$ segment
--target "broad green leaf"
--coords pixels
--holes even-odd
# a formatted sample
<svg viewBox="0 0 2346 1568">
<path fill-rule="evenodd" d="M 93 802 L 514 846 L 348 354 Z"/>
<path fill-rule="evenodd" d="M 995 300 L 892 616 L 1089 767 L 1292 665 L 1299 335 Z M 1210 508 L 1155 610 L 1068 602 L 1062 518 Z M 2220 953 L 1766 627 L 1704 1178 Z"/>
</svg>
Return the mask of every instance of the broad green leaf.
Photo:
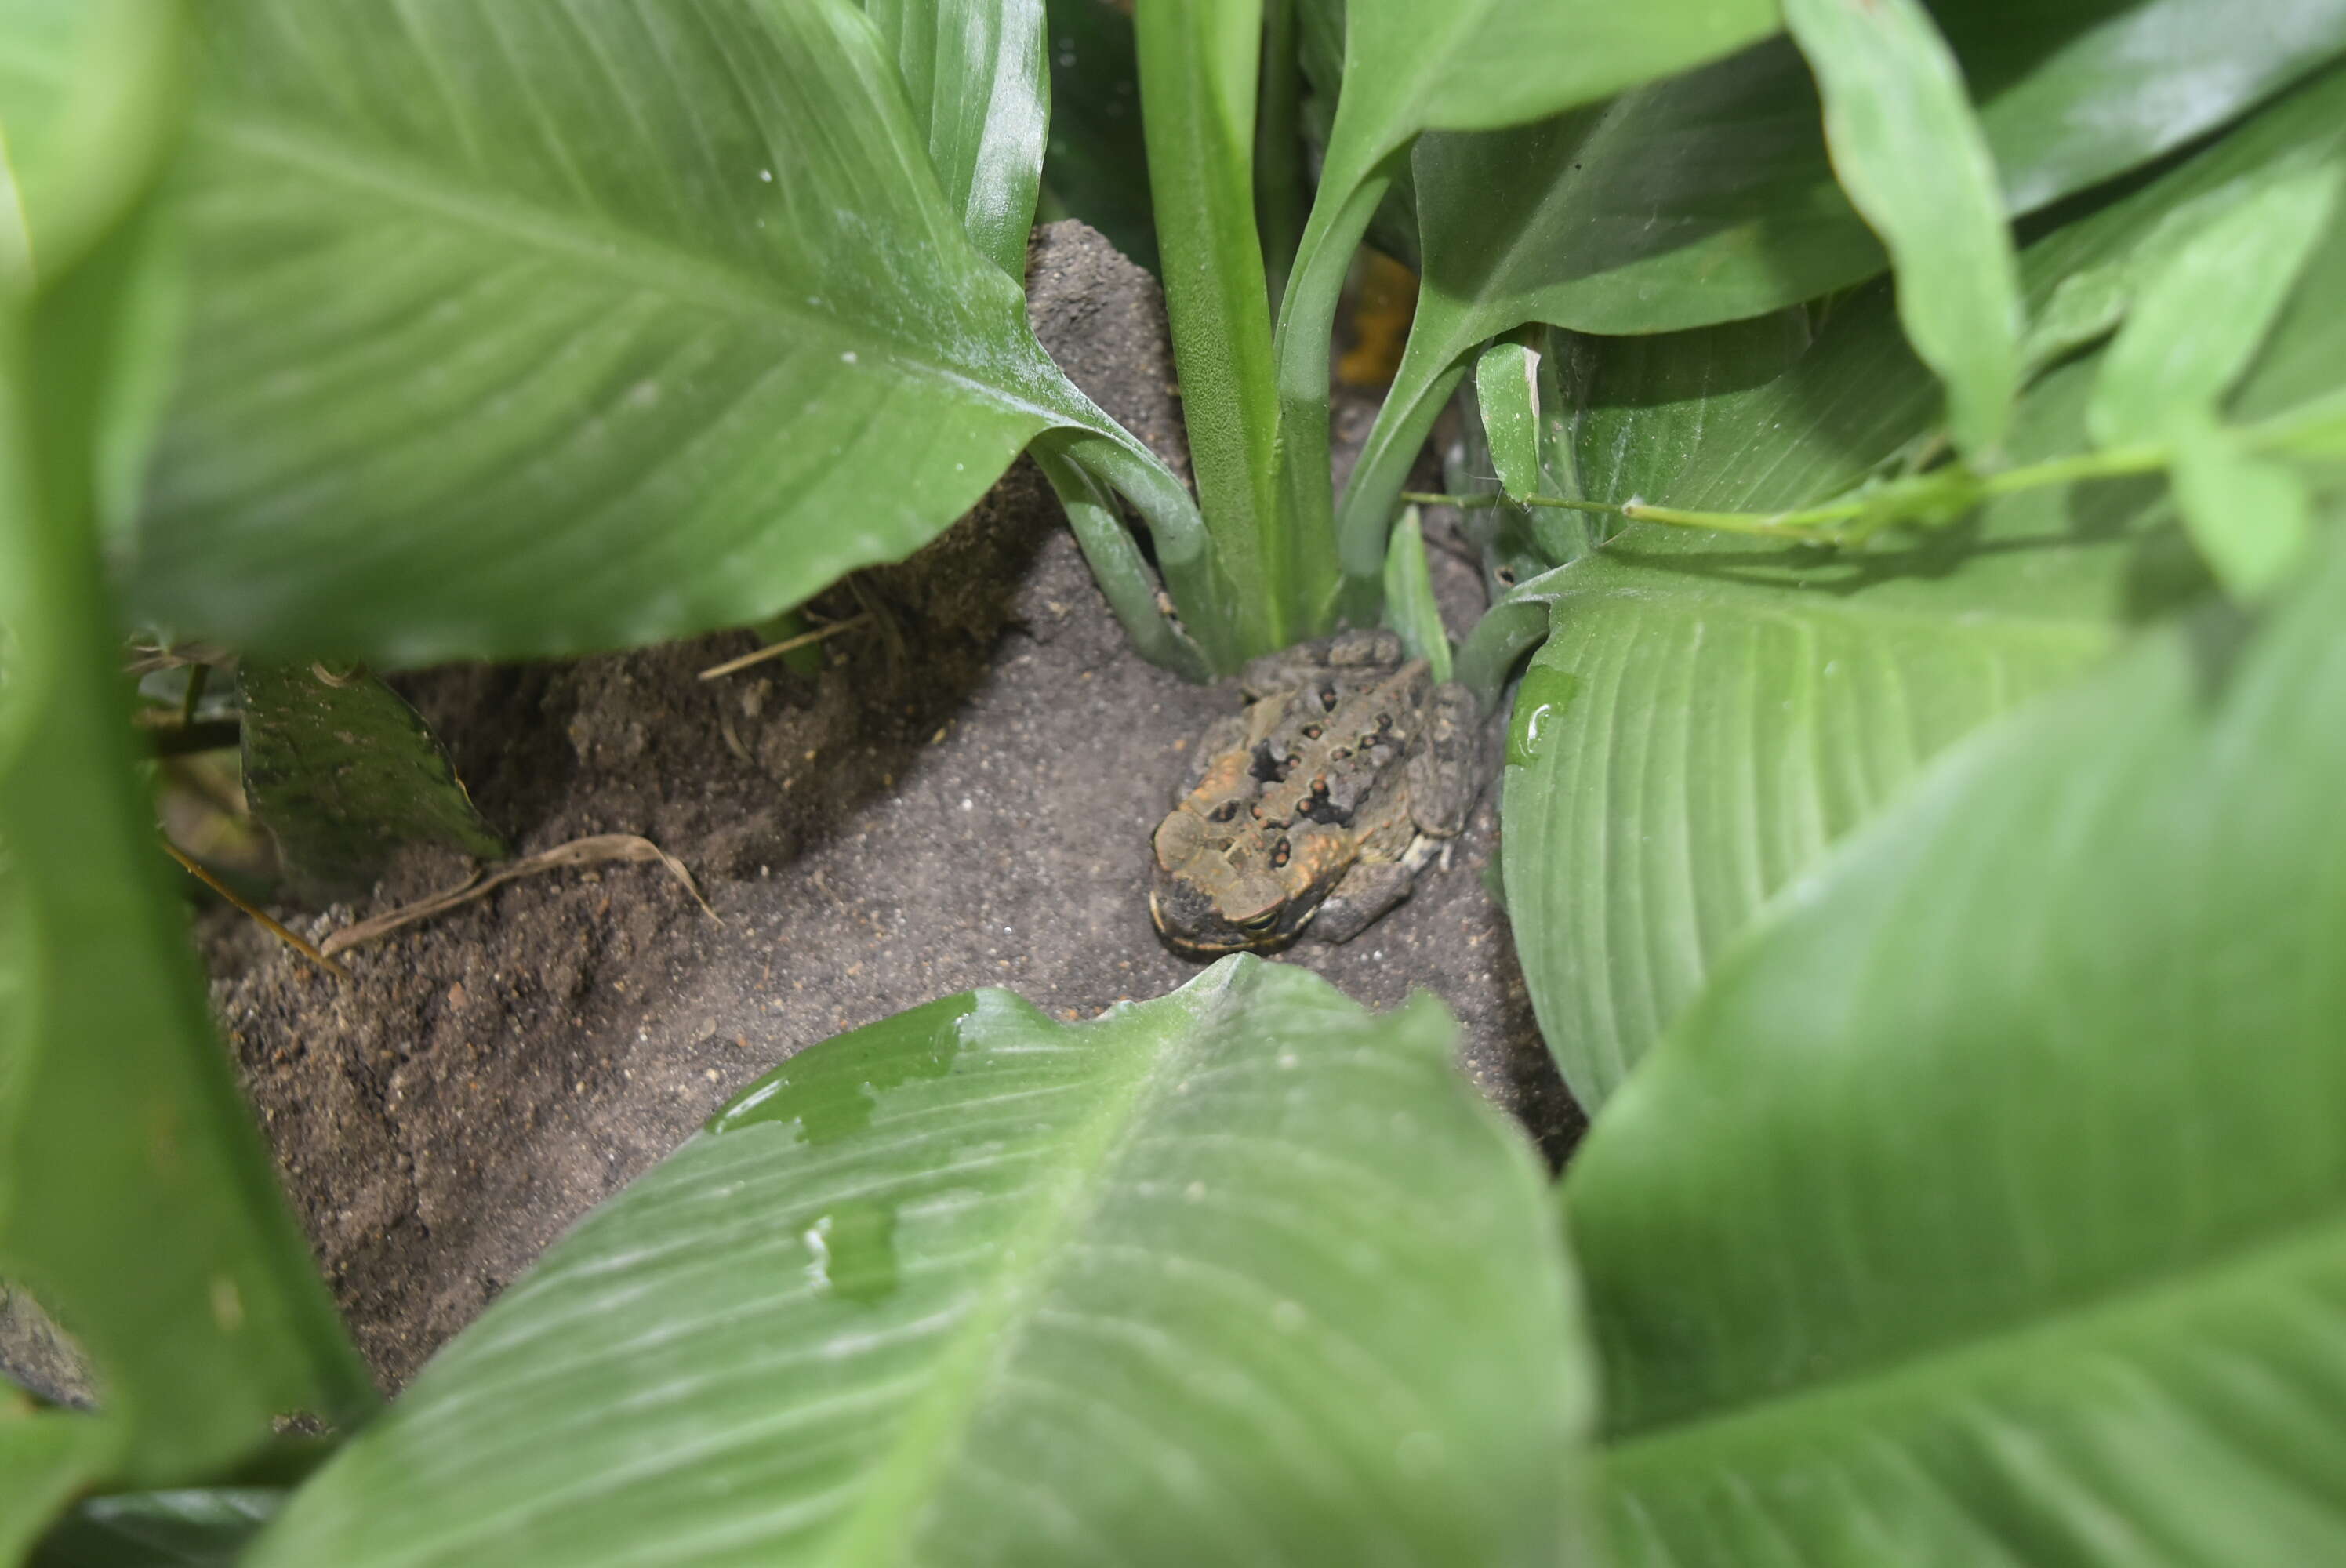
<svg viewBox="0 0 2346 1568">
<path fill-rule="evenodd" d="M 2221 428 L 2206 415 L 2184 413 L 2170 419 L 2160 432 L 2171 452 L 2170 471 L 2177 508 L 2186 528 L 2218 578 L 2236 598 L 2255 599 L 2278 587 L 2302 556 L 2312 537 L 2311 499 L 2304 480 L 2285 464 L 2257 456 L 2245 450 L 2237 433 Z"/>
<path fill-rule="evenodd" d="M 1066 1025 L 1001 991 L 953 996 L 815 1046 L 743 1093 L 696 1139 L 589 1217 L 426 1368 L 389 1416 L 355 1438 L 265 1533 L 246 1568 L 429 1564 L 1019 1563 L 1556 1564 L 1581 1522 L 1576 1437 L 1589 1419 L 1569 1291 L 1537 1163 L 1450 1065 L 1452 1026 L 1431 997 L 1372 1017 L 1303 971 L 1243 957 L 1219 964 L 1173 995 Z"/>
<path fill-rule="evenodd" d="M 1046 199 L 1056 207 L 1052 215 L 1076 218 L 1105 235 L 1123 255 L 1155 272 L 1159 270 L 1131 18 L 1108 0 L 1047 0 L 1049 83 L 1049 136 L 1042 178 Z"/>
<path fill-rule="evenodd" d="M 66 1505 L 77 1490 L 100 1477 L 112 1464 L 119 1447 L 117 1429 L 101 1420 L 71 1412 L 9 1408 L 23 1403 L 20 1397 L 0 1383 L 0 1563 L 19 1564 L 46 1523 Z"/>
<path fill-rule="evenodd" d="M 2100 675 L 1953 752 L 1758 929 L 1582 1145 L 1563 1194 L 1604 1352 L 1615 1542 L 1626 1563 L 2312 1563 L 2346 1553 L 2346 1321 L 2337 1287 L 2346 1277 L 2346 863 L 2333 819 L 2346 779 L 2346 557 L 2337 555 L 2262 626 L 2222 607 L 2147 638 Z"/>
<path fill-rule="evenodd" d="M 1261 38 L 1261 0 L 1198 0 L 1194 3 L 1149 5 L 1135 15 L 1147 139 L 1168 314 L 1180 376 L 1190 459 L 1206 522 L 1231 579 L 1251 590 L 1239 602 L 1246 648 L 1268 652 L 1308 634 L 1303 608 L 1315 596 L 1300 576 L 1309 565 L 1274 485 L 1278 409 L 1268 288 L 1253 197 L 1257 71 Z"/>
<path fill-rule="evenodd" d="M 1425 659 L 1437 684 L 1453 678 L 1453 651 L 1433 590 L 1420 518 L 1416 507 L 1409 508 L 1392 535 L 1384 576 L 1384 597 L 1387 624 L 1399 634 L 1411 657 Z"/>
<path fill-rule="evenodd" d="M 28 1563 L 28 1568 L 233 1568 L 250 1542 L 282 1504 L 285 1493 L 274 1488 L 220 1488 L 201 1490 L 122 1494 L 92 1499 L 77 1508 L 44 1540 Z"/>
<path fill-rule="evenodd" d="M 1779 25 L 1774 6 L 1762 0 L 1664 0 L 1634 8 L 1580 0 L 1352 0 L 1345 9 L 1345 61 L 1337 122 L 1354 121 L 1370 163 L 1426 129 L 1462 130 L 1494 128 L 1533 120 L 1697 64 L 1769 34 Z M 1331 136 L 1331 164 L 1347 137 L 1341 128 Z"/>
<path fill-rule="evenodd" d="M 1803 873 L 1831 842 L 1892 798 L 1929 757 L 2017 700 L 2069 677 L 2110 647 L 2130 618 L 2136 578 L 2155 577 L 2162 547 L 2157 485 L 2110 484 L 2041 491 L 1996 502 L 1966 531 L 1932 535 L 1900 553 L 1832 561 L 1815 552 L 1647 524 L 1634 526 L 1594 555 L 1536 580 L 1551 628 L 1517 695 L 1503 802 L 1504 872 L 1511 919 L 1542 1032 L 1577 1098 L 1593 1110 L 1613 1092 L 1676 1012 L 1700 991 L 1715 958 L 1768 897 Z M 2025 402 L 2016 460 L 2069 449 L 2082 439 L 2082 376 L 2056 370 Z M 1931 402 L 1926 377 L 1902 388 L 1850 388 L 1842 412 L 1862 433 Z M 1787 468 L 1813 470 L 1833 461 L 1831 449 L 1786 455 Z M 1895 339 L 1885 300 L 1875 318 L 1882 340 Z M 1770 478 L 1769 453 L 1756 453 L 1754 486 Z"/>
<path fill-rule="evenodd" d="M 1413 157 L 1423 222 L 1423 284 L 1409 348 L 1345 501 L 1340 532 L 1349 549 L 1381 536 L 1397 492 L 1439 406 L 1438 383 L 1482 342 L 1535 320 L 1599 333 L 1653 333 L 1751 317 L 1865 280 L 1885 265 L 1881 246 L 1832 181 L 1813 82 L 1795 46 L 1780 37 L 1590 110 L 1503 132 L 1424 137 Z M 2268 8 L 2249 26 L 2231 0 L 2155 0 L 2115 9 L 2105 0 L 2043 0 L 2026 6 L 1943 5 L 1935 14 L 1970 83 L 2009 213 L 2022 214 L 2190 141 L 2299 79 L 2346 47 L 2346 0 Z"/>
<path fill-rule="evenodd" d="M 1493 639 L 1533 640 L 1554 627 L 1516 704 L 1516 734 L 1537 739 L 1504 778 L 1504 865 L 1513 924 L 1542 1032 L 1584 1105 L 1603 1102 L 1705 981 L 1717 956 L 1768 899 L 1800 878 L 1829 845 L 1897 795 L 1928 758 L 2019 699 L 2075 676 L 2130 627 L 2204 587 L 2160 481 L 2149 476 L 2035 490 L 1998 499 L 1965 523 L 1896 549 L 1841 555 L 1638 524 L 1596 555 L 1525 585 L 1503 616 L 1461 648 L 1462 677 L 1490 684 Z M 1596 500 L 1643 499 L 1690 509 L 1767 512 L 1817 502 L 1851 487 L 1929 429 L 1936 389 L 1898 334 L 1885 282 L 1839 301 L 1808 349 L 1796 314 L 1670 338 L 1582 344 L 1586 411 L 1576 440 L 1584 488 Z M 2275 108 L 2123 200 L 2036 242 L 2022 257 L 2026 299 L 2039 311 L 2062 280 L 2127 257 L 2179 209 L 2290 176 L 2315 148 L 2346 144 L 2346 77 Z M 2304 402 L 2346 380 L 2346 317 L 2309 304 L 2274 341 L 2235 402 L 2259 416 Z M 2081 451 L 2097 355 L 2056 365 L 2024 396 L 2009 456 L 2017 462 Z M 2335 235 L 2308 270 L 2308 289 L 2346 275 L 2346 235 Z"/>
<path fill-rule="evenodd" d="M 897 68 L 949 205 L 961 212 L 963 227 L 977 249 L 1023 283 L 1027 239 L 1038 198 L 1047 115 L 1044 0 L 862 0 Z"/>
<path fill-rule="evenodd" d="M 2096 443 L 2110 447 L 2155 439 L 2171 414 L 2213 408 L 2246 368 L 2285 304 L 2310 254 L 2331 227 L 2341 172 L 2334 161 L 2320 161 L 2271 183 L 2222 212 L 2178 248 L 2143 283 L 2130 314 L 2107 352 L 2088 412 L 2088 426 Z"/>
<path fill-rule="evenodd" d="M 1932 412 L 1936 390 L 1897 330 L 1888 288 L 1877 283 L 1839 302 L 1831 321 L 1820 331 L 1800 307 L 1684 333 L 1600 340 L 1560 334 L 1584 396 L 1563 439 L 1574 453 L 1584 496 L 1616 504 L 1637 498 L 1685 506 L 1724 504 L 1730 496 L 1763 512 L 1823 498 L 1847 487 L 1921 427 Z"/>
<path fill-rule="evenodd" d="M 332 672 L 311 661 L 284 662 L 250 657 L 240 665 L 243 787 L 253 815 L 270 831 L 286 871 L 306 896 L 321 901 L 362 893 L 374 884 L 394 850 L 409 841 L 444 844 L 480 859 L 502 859 L 506 848 L 475 809 L 439 741 L 419 715 L 381 680 L 362 671 Z"/>
<path fill-rule="evenodd" d="M 1512 340 L 1494 342 L 1482 352 L 1476 362 L 1475 382 L 1478 410 L 1489 453 L 1504 494 L 1515 501 L 1538 492 L 1541 472 L 1542 412 L 1539 395 L 1539 351 L 1525 342 Z"/>
<path fill-rule="evenodd" d="M 1345 578 L 1335 607 L 1355 619 L 1372 612 L 1382 573 L 1389 504 L 1401 475 L 1392 473 L 1372 526 L 1336 527 L 1328 484 L 1327 349 L 1345 270 L 1375 213 L 1402 178 L 1412 145 L 1426 131 L 1485 129 L 1536 119 L 1719 56 L 1775 30 L 1778 20 L 1773 0 L 1656 0 L 1634 8 L 1589 0 L 1352 0 L 1347 8 L 1342 81 L 1316 197 L 1280 316 L 1277 339 L 1281 481 L 1299 534 L 1308 543 L 1332 540 Z"/>
<path fill-rule="evenodd" d="M 210 1025 L 205 989 L 147 804 L 135 785 L 128 702 L 118 678 L 116 611 L 103 592 L 94 519 L 97 417 L 127 321 L 122 294 L 139 254 L 137 220 L 119 212 L 111 233 L 97 230 L 70 268 L 45 261 L 37 295 L 0 304 L 0 582 L 5 582 L 6 678 L 0 703 L 0 841 L 6 845 L 11 1030 L 0 1043 L 0 1277 L 26 1288 L 87 1350 L 99 1377 L 102 1416 L 75 1419 L 70 1433 L 40 1417 L 8 1440 L 65 1447 L 136 1482 L 168 1483 L 228 1461 L 268 1439 L 273 1417 L 303 1410 L 337 1420 L 365 1411 L 372 1393 L 275 1186 L 273 1170 Z M 138 201 L 139 185 L 119 172 L 144 165 L 149 179 L 169 146 L 142 108 L 75 130 L 110 173 L 117 205 Z M 172 30 L 176 9 L 146 5 L 146 26 Z M 168 96 L 168 81 L 148 80 L 135 97 Z M 132 57 L 168 62 L 167 44 Z"/>
<path fill-rule="evenodd" d="M 193 286 L 188 358 L 128 571 L 138 612 L 162 624 L 246 647 L 402 662 L 575 651 L 765 620 L 859 565 L 904 555 L 965 511 L 1035 434 L 1063 425 L 1115 433 L 1034 344 L 1017 284 L 969 242 L 876 29 L 846 0 L 701 0 L 649 7 L 612 0 L 522 8 L 475 0 L 320 6 L 300 0 L 227 0 L 202 7 L 211 66 L 184 176 Z M 0 103 L 29 101 L 64 68 L 35 24 L 66 0 L 21 0 L 0 18 Z"/>
<path fill-rule="evenodd" d="M 2016 266 L 1994 162 L 1953 54 L 1918 0 L 1786 0 L 1786 24 L 1819 81 L 1826 140 L 1841 186 L 1883 241 L 1895 269 L 1900 318 L 1910 343 L 1946 386 L 1946 423 L 1955 446 L 1977 465 L 1991 466 L 2010 422 L 2020 373 Z"/>
</svg>

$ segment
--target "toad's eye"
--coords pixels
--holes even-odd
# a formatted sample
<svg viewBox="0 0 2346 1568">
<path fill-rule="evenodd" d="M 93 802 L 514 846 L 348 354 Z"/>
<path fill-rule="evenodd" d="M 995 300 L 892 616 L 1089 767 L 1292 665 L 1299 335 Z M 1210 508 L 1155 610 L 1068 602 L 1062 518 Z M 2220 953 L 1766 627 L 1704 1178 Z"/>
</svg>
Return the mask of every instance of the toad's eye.
<svg viewBox="0 0 2346 1568">
<path fill-rule="evenodd" d="M 1250 932 L 1267 931 L 1276 924 L 1280 914 L 1279 909 L 1275 908 L 1260 916 L 1238 922 L 1241 929 Z"/>
</svg>

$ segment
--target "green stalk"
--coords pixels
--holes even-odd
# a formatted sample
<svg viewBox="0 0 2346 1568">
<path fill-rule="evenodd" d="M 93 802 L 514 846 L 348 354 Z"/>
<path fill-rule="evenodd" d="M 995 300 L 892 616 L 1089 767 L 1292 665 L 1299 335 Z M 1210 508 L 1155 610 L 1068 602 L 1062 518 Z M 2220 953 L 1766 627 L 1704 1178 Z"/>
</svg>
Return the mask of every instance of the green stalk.
<svg viewBox="0 0 2346 1568">
<path fill-rule="evenodd" d="M 1086 561 L 1137 652 L 1151 662 L 1194 681 L 1210 677 L 1208 660 L 1198 646 L 1159 609 L 1157 581 L 1116 506 L 1114 493 L 1097 476 L 1047 439 L 1032 444 L 1028 452 L 1057 495 Z"/>
<path fill-rule="evenodd" d="M 1421 340 L 1413 335 L 1396 376 L 1352 473 L 1336 514 L 1337 548 L 1350 603 L 1360 598 L 1367 579 L 1382 571 L 1394 513 L 1410 471 L 1447 402 L 1473 365 L 1473 355 L 1462 356 L 1427 374 L 1417 353 Z"/>
<path fill-rule="evenodd" d="M 1255 153 L 1257 223 L 1268 273 L 1268 301 L 1272 313 L 1279 311 L 1306 220 L 1307 199 L 1303 164 L 1301 111 L 1303 81 L 1299 56 L 1298 0 L 1264 0 L 1264 35 Z"/>
<path fill-rule="evenodd" d="M 1205 524 L 1227 581 L 1241 586 L 1233 608 L 1238 643 L 1247 652 L 1271 651 L 1304 635 L 1309 612 L 1298 585 L 1274 474 L 1279 395 L 1273 363 L 1267 277 L 1256 220 L 1252 169 L 1264 0 L 1143 0 L 1134 16 L 1144 116 L 1161 263 L 1193 467 Z"/>
<path fill-rule="evenodd" d="M 1214 672 L 1233 672 L 1249 656 L 1234 606 L 1242 607 L 1195 503 L 1177 476 L 1152 454 L 1127 437 L 1064 428 L 1046 438 L 1054 449 L 1106 485 L 1124 495 L 1148 528 L 1155 545 L 1158 571 L 1192 637 Z"/>
<path fill-rule="evenodd" d="M 1337 305 L 1352 257 L 1408 154 L 1406 148 L 1391 150 L 1362 168 L 1341 155 L 1347 137 L 1341 105 L 1329 159 L 1282 305 L 1274 347 L 1278 372 L 1280 483 L 1290 524 L 1282 542 L 1311 610 L 1307 625 L 1314 634 L 1339 621 L 1374 626 L 1382 596 L 1382 552 L 1365 578 L 1339 572 L 1331 473 L 1330 412 L 1330 355 Z"/>
</svg>

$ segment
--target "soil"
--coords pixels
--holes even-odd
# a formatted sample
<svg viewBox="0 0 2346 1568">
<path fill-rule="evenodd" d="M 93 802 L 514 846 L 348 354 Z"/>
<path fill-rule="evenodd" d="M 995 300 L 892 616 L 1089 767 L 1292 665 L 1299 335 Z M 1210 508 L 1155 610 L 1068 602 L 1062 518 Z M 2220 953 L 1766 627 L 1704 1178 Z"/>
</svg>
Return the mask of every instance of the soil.
<svg viewBox="0 0 2346 1568">
<path fill-rule="evenodd" d="M 812 606 L 821 618 L 869 617 L 826 642 L 816 674 L 770 664 L 710 681 L 698 672 L 760 646 L 748 633 L 557 665 L 444 667 L 398 682 L 442 737 L 485 815 L 523 853 L 602 832 L 646 835 L 692 869 L 715 919 L 652 865 L 537 876 L 343 956 L 354 982 L 336 983 L 230 914 L 202 921 L 217 1004 L 294 1199 L 359 1344 L 386 1387 L 396 1388 L 573 1221 L 678 1145 L 731 1092 L 801 1048 L 915 1003 L 974 985 L 1006 986 L 1069 1020 L 1178 986 L 1198 971 L 1157 942 L 1146 911 L 1148 844 L 1193 737 L 1237 701 L 1231 690 L 1188 685 L 1131 655 L 1036 473 L 1022 460 L 971 514 L 909 563 L 865 573 Z M 1349 945 L 1301 944 L 1286 955 L 1374 1006 L 1430 988 L 1459 1018 L 1464 1070 L 1558 1159 L 1580 1124 L 1538 1038 L 1504 922 L 1484 883 L 1497 845 L 1494 789 L 1407 903 Z M 1096 402 L 1180 462 L 1178 406 L 1155 282 L 1079 224 L 1043 229 L 1030 260 L 1030 307 L 1039 336 Z M 463 861 L 410 851 L 364 904 L 305 918 L 317 934 L 462 880 Z M 1479 575 L 1453 550 L 1435 550 L 1439 588 L 1457 626 L 1481 605 Z M 1340 410 L 1339 430 L 1364 431 L 1366 404 Z"/>
</svg>

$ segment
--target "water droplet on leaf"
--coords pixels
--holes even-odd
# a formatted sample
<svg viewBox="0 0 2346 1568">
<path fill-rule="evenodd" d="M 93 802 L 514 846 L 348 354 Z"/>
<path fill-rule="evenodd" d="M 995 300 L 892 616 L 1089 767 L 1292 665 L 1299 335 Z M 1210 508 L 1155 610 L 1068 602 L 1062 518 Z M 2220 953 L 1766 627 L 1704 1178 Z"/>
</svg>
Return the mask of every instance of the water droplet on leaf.
<svg viewBox="0 0 2346 1568">
<path fill-rule="evenodd" d="M 1526 766 L 1541 755 L 1581 685 L 1577 676 L 1535 664 L 1526 672 L 1518 694 L 1510 728 L 1507 763 L 1509 767 Z"/>
</svg>

